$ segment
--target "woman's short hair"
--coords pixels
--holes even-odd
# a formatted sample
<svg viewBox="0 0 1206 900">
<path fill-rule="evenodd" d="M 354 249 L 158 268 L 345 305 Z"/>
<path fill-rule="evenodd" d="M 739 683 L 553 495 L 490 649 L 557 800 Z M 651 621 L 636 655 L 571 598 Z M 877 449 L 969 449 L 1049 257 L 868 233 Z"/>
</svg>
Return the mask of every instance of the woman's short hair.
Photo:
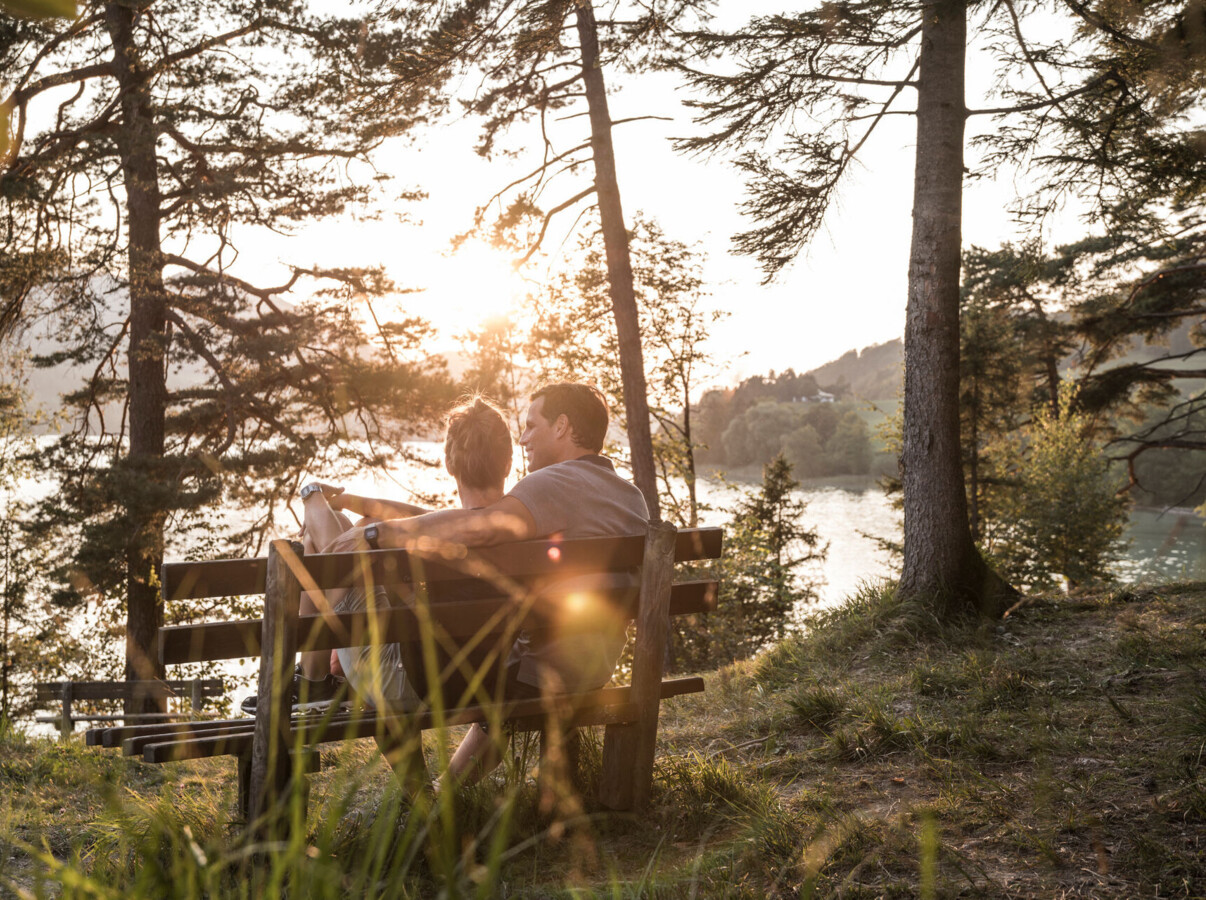
<svg viewBox="0 0 1206 900">
<path fill-rule="evenodd" d="M 551 424 L 563 413 L 567 416 L 574 444 L 597 453 L 602 451 L 609 423 L 609 412 L 607 404 L 601 391 L 592 385 L 582 383 L 560 382 L 546 385 L 535 391 L 530 397 L 531 403 L 543 398 L 542 416 Z"/>
<path fill-rule="evenodd" d="M 479 396 L 470 399 L 450 411 L 446 419 L 445 456 L 449 472 L 466 486 L 480 489 L 501 486 L 511 469 L 513 457 L 512 436 L 509 426 L 500 411 L 488 401 Z"/>
</svg>

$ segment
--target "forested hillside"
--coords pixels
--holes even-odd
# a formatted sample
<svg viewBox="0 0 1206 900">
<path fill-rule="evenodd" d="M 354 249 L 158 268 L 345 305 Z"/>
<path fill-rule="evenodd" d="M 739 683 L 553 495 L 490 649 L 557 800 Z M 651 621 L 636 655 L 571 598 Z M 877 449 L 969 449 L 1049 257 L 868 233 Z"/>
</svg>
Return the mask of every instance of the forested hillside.
<svg viewBox="0 0 1206 900">
<path fill-rule="evenodd" d="M 841 356 L 813 370 L 808 373 L 826 390 L 837 395 L 872 401 L 893 400 L 899 395 L 902 386 L 903 368 L 903 345 L 901 340 L 897 339 L 881 344 L 867 347 L 860 350 L 849 350 Z"/>
<path fill-rule="evenodd" d="M 703 446 L 699 459 L 708 464 L 737 467 L 763 465 L 781 451 L 801 478 L 877 474 L 894 467 L 879 432 L 879 425 L 896 408 L 902 373 L 902 341 L 896 340 L 859 350 L 852 350 L 812 371 L 799 375 L 791 369 L 747 378 L 734 388 L 708 391 L 702 398 L 696 415 L 697 433 Z"/>
</svg>

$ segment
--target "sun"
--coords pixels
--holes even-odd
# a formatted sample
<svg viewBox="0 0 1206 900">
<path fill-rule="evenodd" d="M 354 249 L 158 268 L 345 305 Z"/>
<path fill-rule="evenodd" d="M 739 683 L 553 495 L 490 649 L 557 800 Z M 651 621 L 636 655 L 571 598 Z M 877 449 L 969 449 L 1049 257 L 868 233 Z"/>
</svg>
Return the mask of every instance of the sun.
<svg viewBox="0 0 1206 900">
<path fill-rule="evenodd" d="M 474 328 L 492 318 L 505 315 L 526 298 L 536 285 L 516 270 L 508 253 L 495 249 L 480 241 L 467 241 L 455 250 L 432 260 L 421 301 L 424 316 L 446 334 L 455 335 Z"/>
</svg>

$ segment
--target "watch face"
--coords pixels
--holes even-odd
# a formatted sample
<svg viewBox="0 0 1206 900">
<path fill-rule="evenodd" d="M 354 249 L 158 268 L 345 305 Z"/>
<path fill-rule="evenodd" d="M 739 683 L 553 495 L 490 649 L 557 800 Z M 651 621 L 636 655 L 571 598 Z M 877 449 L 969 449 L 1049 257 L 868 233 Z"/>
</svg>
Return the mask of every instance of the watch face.
<svg viewBox="0 0 1206 900">
<path fill-rule="evenodd" d="M 367 542 L 372 549 L 379 549 L 378 543 L 379 533 L 378 527 L 374 525 L 369 527 L 364 531 L 364 536 Z"/>
<path fill-rule="evenodd" d="M 318 483 L 310 483 L 301 488 L 299 495 L 303 500 L 307 498 L 314 493 L 322 489 Z"/>
</svg>

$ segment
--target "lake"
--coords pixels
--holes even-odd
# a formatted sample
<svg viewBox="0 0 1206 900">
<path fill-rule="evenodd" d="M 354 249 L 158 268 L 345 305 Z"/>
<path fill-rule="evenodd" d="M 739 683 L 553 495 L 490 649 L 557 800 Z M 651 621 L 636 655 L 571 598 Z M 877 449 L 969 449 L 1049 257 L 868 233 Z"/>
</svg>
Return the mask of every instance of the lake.
<svg viewBox="0 0 1206 900">
<path fill-rule="evenodd" d="M 830 606 L 840 603 L 864 581 L 892 577 L 896 574 L 888 554 L 873 540 L 874 536 L 900 542 L 901 517 L 874 479 L 845 479 L 839 484 L 810 483 L 802 486 L 795 495 L 807 504 L 804 523 L 816 529 L 822 541 L 828 543 L 828 555 L 817 570 L 823 581 L 818 590 L 820 606 Z M 1187 509 L 1132 509 L 1125 537 L 1127 544 L 1125 557 L 1117 568 L 1117 578 L 1126 583 L 1181 580 L 1206 580 L 1206 520 Z M 716 481 L 707 481 L 700 495 L 719 509 L 731 508 L 736 492 Z M 714 513 L 704 517 L 706 524 L 723 524 L 727 516 Z M 743 482 L 742 488 L 754 489 L 757 485 Z"/>
<path fill-rule="evenodd" d="M 795 493 L 806 505 L 803 522 L 817 531 L 822 542 L 828 545 L 827 557 L 806 575 L 817 582 L 818 606 L 835 606 L 856 590 L 861 582 L 878 580 L 895 574 L 888 555 L 873 538 L 899 539 L 900 517 L 873 479 L 844 478 L 840 483 L 809 482 Z M 1206 530 L 1203 519 L 1188 510 L 1161 510 L 1139 509 L 1132 512 L 1128 534 L 1128 557 L 1120 567 L 1120 577 L 1129 582 L 1206 579 Z M 454 501 L 452 480 L 438 467 L 409 467 L 395 479 L 382 475 L 344 484 L 349 491 L 410 499 L 409 490 L 446 497 L 450 506 Z M 741 491 L 756 489 L 757 484 L 747 481 L 732 485 L 710 478 L 700 481 L 700 500 L 713 508 L 701 514 L 703 525 L 725 525 Z M 417 444 L 411 447 L 432 459 L 439 459 L 439 444 Z M 42 479 L 23 485 L 23 494 L 44 494 L 48 487 Z M 253 661 L 231 665 L 231 671 L 247 678 L 254 669 Z M 52 733 L 53 726 L 37 727 L 37 732 Z M 287 512 L 277 520 L 285 523 L 291 518 Z M 169 559 L 180 555 L 169 551 Z"/>
<path fill-rule="evenodd" d="M 894 575 L 890 557 L 876 544 L 875 537 L 899 541 L 900 516 L 873 478 L 846 477 L 830 483 L 811 481 L 798 488 L 795 496 L 806 504 L 804 523 L 817 531 L 822 542 L 828 545 L 827 557 L 809 575 L 818 581 L 819 604 L 827 606 L 838 604 L 862 583 Z M 1131 515 L 1127 536 L 1129 543 L 1126 559 L 1119 568 L 1119 577 L 1126 581 L 1179 580 L 1206 579 L 1206 520 L 1189 510 L 1135 509 Z M 343 484 L 349 491 L 414 500 L 412 493 L 444 497 L 448 506 L 455 503 L 454 485 L 442 466 L 407 465 L 394 476 L 379 473 Z M 699 485 L 700 501 L 713 508 L 700 514 L 703 525 L 725 525 L 741 490 L 756 490 L 757 480 L 730 475 L 731 482 L 705 477 Z M 412 442 L 407 449 L 433 462 L 442 459 L 442 445 L 437 442 Z M 44 478 L 34 478 L 18 487 L 24 495 L 44 495 L 50 486 Z M 276 521 L 284 523 L 292 521 L 290 513 L 283 511 Z M 517 452 L 515 474 L 522 472 L 522 456 Z M 182 555 L 169 546 L 168 559 Z"/>
<path fill-rule="evenodd" d="M 899 541 L 900 513 L 893 509 L 889 499 L 873 478 L 863 479 L 844 478 L 840 484 L 809 483 L 794 492 L 794 496 L 806 504 L 803 519 L 806 526 L 817 531 L 822 544 L 827 544 L 826 558 L 816 565 L 810 576 L 817 578 L 818 607 L 838 605 L 864 581 L 874 581 L 893 576 L 894 570 L 888 553 L 880 548 L 875 538 Z M 700 482 L 700 500 L 715 509 L 701 514 L 702 525 L 725 525 L 731 515 L 730 511 L 738 497 L 738 491 L 717 480 L 707 479 Z M 757 483 L 737 482 L 742 490 L 756 490 Z"/>
</svg>

